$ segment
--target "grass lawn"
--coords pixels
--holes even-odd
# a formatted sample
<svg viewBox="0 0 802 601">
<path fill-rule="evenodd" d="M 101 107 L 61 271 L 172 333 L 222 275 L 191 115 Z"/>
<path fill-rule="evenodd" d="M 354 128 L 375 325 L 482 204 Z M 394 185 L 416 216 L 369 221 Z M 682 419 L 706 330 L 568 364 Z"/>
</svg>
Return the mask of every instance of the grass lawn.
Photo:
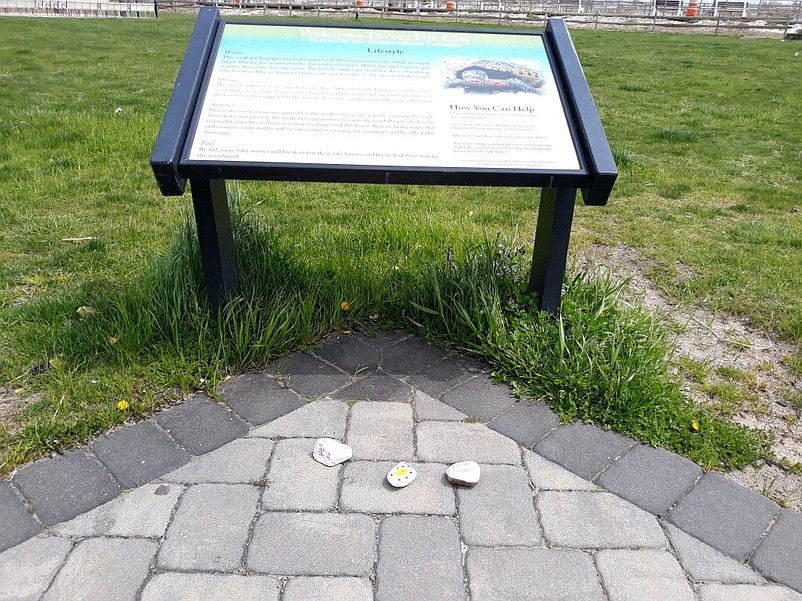
<svg viewBox="0 0 802 601">
<path fill-rule="evenodd" d="M 0 472 L 145 413 L 205 381 L 211 386 L 226 374 L 314 342 L 332 329 L 356 325 L 423 326 L 421 333 L 482 356 L 522 392 L 547 400 L 566 417 L 580 416 L 682 452 L 709 467 L 741 466 L 766 452 L 760 440 L 687 406 L 669 374 L 663 333 L 644 315 L 617 307 L 611 283 L 578 277 L 569 284 L 562 320 L 550 323 L 536 315 L 516 283 L 526 273 L 539 191 L 522 189 L 263 183 L 235 183 L 238 244 L 245 277 L 242 293 L 217 318 L 203 312 L 193 232 L 186 227 L 190 198 L 162 198 L 147 163 L 195 18 L 167 13 L 157 20 L 89 20 L 3 18 L 0 54 L 8 58 L 0 69 L 0 329 L 0 382 L 22 395 L 40 395 L 0 429 Z M 622 174 L 607 208 L 578 208 L 572 249 L 596 243 L 633 245 L 650 259 L 649 275 L 673 297 L 744 315 L 760 327 L 797 342 L 802 338 L 802 215 L 799 192 L 802 175 L 801 97 L 796 91 L 802 66 L 794 45 L 766 39 L 638 33 L 575 31 L 573 36 Z M 689 431 L 689 422 L 702 420 L 702 435 Z M 801 373 L 802 357 L 788 360 Z"/>
</svg>

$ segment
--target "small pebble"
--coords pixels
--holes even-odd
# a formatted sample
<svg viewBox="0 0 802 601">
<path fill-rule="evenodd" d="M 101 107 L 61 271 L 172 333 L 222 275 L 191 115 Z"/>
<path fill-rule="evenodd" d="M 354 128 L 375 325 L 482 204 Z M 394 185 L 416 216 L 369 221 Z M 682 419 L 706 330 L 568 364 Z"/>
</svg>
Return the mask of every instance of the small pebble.
<svg viewBox="0 0 802 601">
<path fill-rule="evenodd" d="M 352 457 L 352 448 L 348 445 L 331 438 L 321 438 L 316 441 L 313 453 L 313 458 L 318 462 L 326 466 L 331 467 L 337 465 L 346 461 Z"/>
<path fill-rule="evenodd" d="M 415 479 L 417 474 L 415 469 L 408 462 L 401 462 L 394 466 L 387 475 L 387 479 L 390 485 L 396 488 L 402 488 L 410 484 Z"/>
<path fill-rule="evenodd" d="M 450 483 L 465 486 L 472 487 L 480 480 L 480 467 L 478 463 L 474 461 L 462 461 L 449 466 L 446 471 L 446 477 Z"/>
</svg>

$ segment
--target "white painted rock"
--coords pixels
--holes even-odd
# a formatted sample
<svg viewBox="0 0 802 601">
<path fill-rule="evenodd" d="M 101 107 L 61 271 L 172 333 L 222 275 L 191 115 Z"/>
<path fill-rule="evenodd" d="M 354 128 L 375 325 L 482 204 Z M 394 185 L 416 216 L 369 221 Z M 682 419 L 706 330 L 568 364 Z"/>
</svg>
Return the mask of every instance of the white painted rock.
<svg viewBox="0 0 802 601">
<path fill-rule="evenodd" d="M 471 487 L 478 483 L 480 476 L 480 467 L 478 463 L 474 461 L 462 461 L 449 466 L 446 471 L 446 476 L 449 482 L 453 484 L 462 485 Z"/>
<path fill-rule="evenodd" d="M 394 466 L 387 475 L 387 479 L 390 485 L 396 488 L 402 488 L 410 484 L 416 478 L 417 474 L 416 470 L 407 462 L 401 462 Z"/>
<path fill-rule="evenodd" d="M 346 461 L 352 457 L 352 448 L 348 445 L 331 438 L 321 438 L 316 441 L 313 453 L 313 456 L 316 461 L 326 466 L 332 467 Z"/>
</svg>

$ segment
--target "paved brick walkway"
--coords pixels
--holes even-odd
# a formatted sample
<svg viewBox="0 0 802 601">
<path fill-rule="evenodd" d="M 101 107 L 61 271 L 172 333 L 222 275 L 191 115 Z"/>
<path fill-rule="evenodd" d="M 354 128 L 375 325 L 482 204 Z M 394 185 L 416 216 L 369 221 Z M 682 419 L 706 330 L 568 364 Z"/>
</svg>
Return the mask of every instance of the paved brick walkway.
<svg viewBox="0 0 802 601">
<path fill-rule="evenodd" d="M 118 429 L 81 449 L 25 466 L 0 487 L 0 599 L 93 600 L 257 599 L 271 601 L 532 601 L 537 600 L 802 601 L 802 516 L 670 453 L 583 424 L 560 425 L 546 405 L 515 399 L 506 387 L 493 385 L 482 365 L 399 333 L 335 337 L 313 355 L 295 354 L 225 383 L 220 404 L 200 394 L 145 421 Z M 314 439 L 325 436 L 344 440 L 353 447 L 353 459 L 329 469 L 311 460 Z M 443 476 L 448 463 L 466 459 L 479 461 L 483 474 L 476 488 L 455 488 Z M 418 470 L 418 479 L 405 489 L 392 489 L 384 479 L 392 464 L 411 460 Z"/>
</svg>

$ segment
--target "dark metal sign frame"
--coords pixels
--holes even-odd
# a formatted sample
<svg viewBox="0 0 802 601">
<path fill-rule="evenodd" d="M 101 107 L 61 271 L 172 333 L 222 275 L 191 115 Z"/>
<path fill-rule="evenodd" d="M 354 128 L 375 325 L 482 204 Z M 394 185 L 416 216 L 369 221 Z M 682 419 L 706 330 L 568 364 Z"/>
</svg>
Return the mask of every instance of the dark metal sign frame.
<svg viewBox="0 0 802 601">
<path fill-rule="evenodd" d="M 151 164 L 162 194 L 166 196 L 182 195 L 189 179 L 210 305 L 215 310 L 236 286 L 237 272 L 225 180 L 254 180 L 481 186 L 508 186 L 542 188 L 529 288 L 538 295 L 540 309 L 555 313 L 559 306 L 577 190 L 581 192 L 586 205 L 603 205 L 607 202 L 618 173 L 589 89 L 565 23 L 559 19 L 549 19 L 543 32 L 533 32 L 398 26 L 307 24 L 222 20 L 216 7 L 200 10 L 151 158 Z M 205 94 L 223 27 L 227 23 L 244 23 L 250 26 L 320 27 L 352 29 L 509 34 L 540 35 L 551 65 L 578 160 L 579 169 L 476 168 L 308 163 L 189 160 L 188 155 L 194 126 L 203 107 Z"/>
</svg>

